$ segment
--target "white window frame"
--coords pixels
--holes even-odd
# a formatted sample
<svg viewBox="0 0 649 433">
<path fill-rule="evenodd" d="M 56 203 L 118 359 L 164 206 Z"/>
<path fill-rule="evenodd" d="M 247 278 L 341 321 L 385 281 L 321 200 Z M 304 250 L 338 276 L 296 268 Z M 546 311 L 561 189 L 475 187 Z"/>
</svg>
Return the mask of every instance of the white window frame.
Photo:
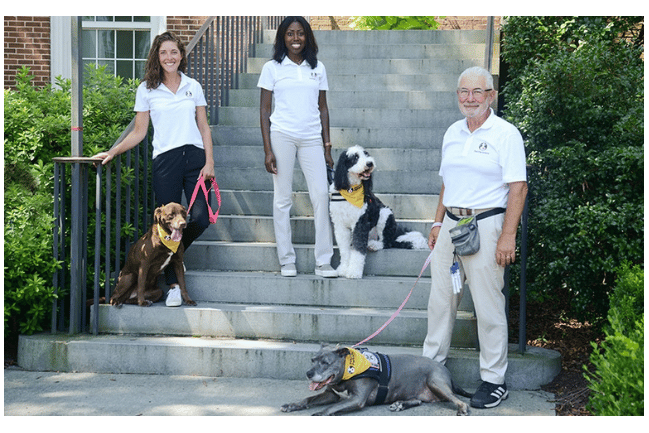
<svg viewBox="0 0 649 433">
<path fill-rule="evenodd" d="M 51 58 L 50 67 L 50 79 L 52 84 L 55 84 L 56 77 L 60 76 L 71 80 L 72 74 L 71 43 L 72 16 L 51 16 L 50 21 Z M 82 29 L 124 29 L 128 30 L 141 29 L 150 29 L 151 43 L 157 35 L 167 30 L 167 23 L 166 16 L 151 16 L 150 22 L 115 22 L 111 21 L 103 22 L 94 22 L 84 21 L 82 25 Z"/>
</svg>

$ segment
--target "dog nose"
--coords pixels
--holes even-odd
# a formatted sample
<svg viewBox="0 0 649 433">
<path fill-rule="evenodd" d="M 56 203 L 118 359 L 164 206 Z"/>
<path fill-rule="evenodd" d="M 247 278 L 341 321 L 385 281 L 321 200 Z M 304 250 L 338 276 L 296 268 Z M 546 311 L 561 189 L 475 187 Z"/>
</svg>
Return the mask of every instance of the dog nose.
<svg viewBox="0 0 649 433">
<path fill-rule="evenodd" d="M 370 161 L 368 161 L 367 164 L 366 164 L 368 168 L 372 168 L 374 165 L 374 163 Z"/>
<path fill-rule="evenodd" d="M 310 379 L 314 376 L 314 372 L 312 370 L 308 370 L 306 374 L 308 379 Z"/>
</svg>

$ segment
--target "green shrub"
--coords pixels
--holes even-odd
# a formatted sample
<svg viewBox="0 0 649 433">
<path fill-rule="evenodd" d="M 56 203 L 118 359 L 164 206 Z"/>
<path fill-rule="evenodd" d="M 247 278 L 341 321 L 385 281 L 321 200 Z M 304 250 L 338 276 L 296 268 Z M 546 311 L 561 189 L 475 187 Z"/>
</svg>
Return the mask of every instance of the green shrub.
<svg viewBox="0 0 649 433">
<path fill-rule="evenodd" d="M 53 260 L 53 158 L 57 156 L 69 156 L 71 147 L 71 109 L 70 80 L 57 79 L 57 86 L 33 87 L 29 68 L 22 68 L 17 75 L 16 90 L 4 90 L 4 151 L 5 161 L 4 198 L 4 219 L 5 223 L 4 256 L 5 275 L 4 298 L 5 337 L 15 339 L 18 333 L 30 334 L 48 327 L 54 295 L 53 273 L 61 264 Z M 103 67 L 97 70 L 90 66 L 85 69 L 83 104 L 84 108 L 84 155 L 89 156 L 109 148 L 119 136 L 133 117 L 133 106 L 137 81 L 126 81 L 108 74 Z M 89 227 L 94 227 L 94 212 L 89 212 Z"/>
<path fill-rule="evenodd" d="M 439 24 L 436 20 L 436 16 L 357 16 L 352 18 L 351 28 L 359 30 L 433 30 L 438 28 Z"/>
<path fill-rule="evenodd" d="M 595 343 L 591 343 L 594 349 L 590 359 L 596 369 L 594 374 L 585 374 L 592 392 L 588 406 L 589 410 L 598 415 L 622 416 L 627 415 L 644 415 L 644 314 L 643 271 L 639 266 L 629 269 L 628 265 L 623 265 L 617 285 L 611 296 L 611 307 L 608 318 L 609 324 L 605 331 L 606 338 L 599 349 Z"/>
<path fill-rule="evenodd" d="M 5 338 L 17 332 L 28 334 L 43 330 L 47 324 L 51 314 L 53 300 L 55 296 L 52 280 L 53 273 L 59 266 L 52 256 L 52 231 L 53 221 L 51 183 L 39 184 L 32 172 L 23 163 L 22 167 L 14 166 L 9 170 L 13 175 L 20 176 L 25 182 L 5 183 L 4 232 L 4 312 Z M 35 167 L 44 168 L 42 164 Z"/>
<path fill-rule="evenodd" d="M 563 22 L 551 23 L 554 17 L 510 19 L 506 26 L 504 46 L 511 49 L 502 55 L 513 63 L 512 69 L 516 74 L 505 87 L 506 118 L 520 128 L 525 139 L 531 171 L 529 179 L 530 203 L 528 268 L 530 297 L 536 301 L 567 295 L 575 318 L 594 321 L 605 317 L 608 310 L 608 296 L 616 276 L 616 270 L 622 262 L 643 263 L 644 162 L 644 101 L 642 48 L 630 42 L 611 37 L 620 26 L 605 17 L 565 18 Z"/>
</svg>

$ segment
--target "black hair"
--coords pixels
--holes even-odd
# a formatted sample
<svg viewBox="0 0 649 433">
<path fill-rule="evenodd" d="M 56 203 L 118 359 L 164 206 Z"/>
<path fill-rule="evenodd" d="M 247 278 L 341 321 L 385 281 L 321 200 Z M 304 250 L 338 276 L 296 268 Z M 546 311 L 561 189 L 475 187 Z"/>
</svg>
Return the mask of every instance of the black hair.
<svg viewBox="0 0 649 433">
<path fill-rule="evenodd" d="M 318 47 L 312 30 L 307 20 L 300 16 L 288 16 L 282 21 L 277 30 L 274 46 L 274 50 L 273 59 L 280 64 L 287 55 L 288 51 L 285 42 L 285 36 L 289 26 L 296 21 L 303 27 L 306 37 L 305 46 L 302 52 L 303 59 L 307 61 L 311 68 L 315 69 L 317 65 L 317 59 Z"/>
</svg>

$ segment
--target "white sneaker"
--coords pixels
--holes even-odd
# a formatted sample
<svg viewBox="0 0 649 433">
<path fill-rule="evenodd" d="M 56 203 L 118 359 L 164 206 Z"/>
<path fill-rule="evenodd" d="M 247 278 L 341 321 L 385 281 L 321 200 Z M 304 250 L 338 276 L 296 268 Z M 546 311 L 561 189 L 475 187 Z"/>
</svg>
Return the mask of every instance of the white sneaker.
<svg viewBox="0 0 649 433">
<path fill-rule="evenodd" d="M 324 264 L 326 265 L 317 266 L 315 269 L 315 273 L 317 276 L 321 276 L 327 278 L 333 278 L 338 277 L 338 274 L 336 270 L 332 268 L 329 264 Z"/>
<path fill-rule="evenodd" d="M 179 286 L 175 285 L 177 286 L 172 286 L 168 292 L 166 302 L 166 306 L 171 307 L 175 307 L 180 306 L 182 305 L 182 301 L 181 292 Z"/>
<path fill-rule="evenodd" d="M 281 275 L 284 277 L 295 277 L 297 274 L 297 272 L 295 264 L 291 263 L 281 266 Z"/>
</svg>

